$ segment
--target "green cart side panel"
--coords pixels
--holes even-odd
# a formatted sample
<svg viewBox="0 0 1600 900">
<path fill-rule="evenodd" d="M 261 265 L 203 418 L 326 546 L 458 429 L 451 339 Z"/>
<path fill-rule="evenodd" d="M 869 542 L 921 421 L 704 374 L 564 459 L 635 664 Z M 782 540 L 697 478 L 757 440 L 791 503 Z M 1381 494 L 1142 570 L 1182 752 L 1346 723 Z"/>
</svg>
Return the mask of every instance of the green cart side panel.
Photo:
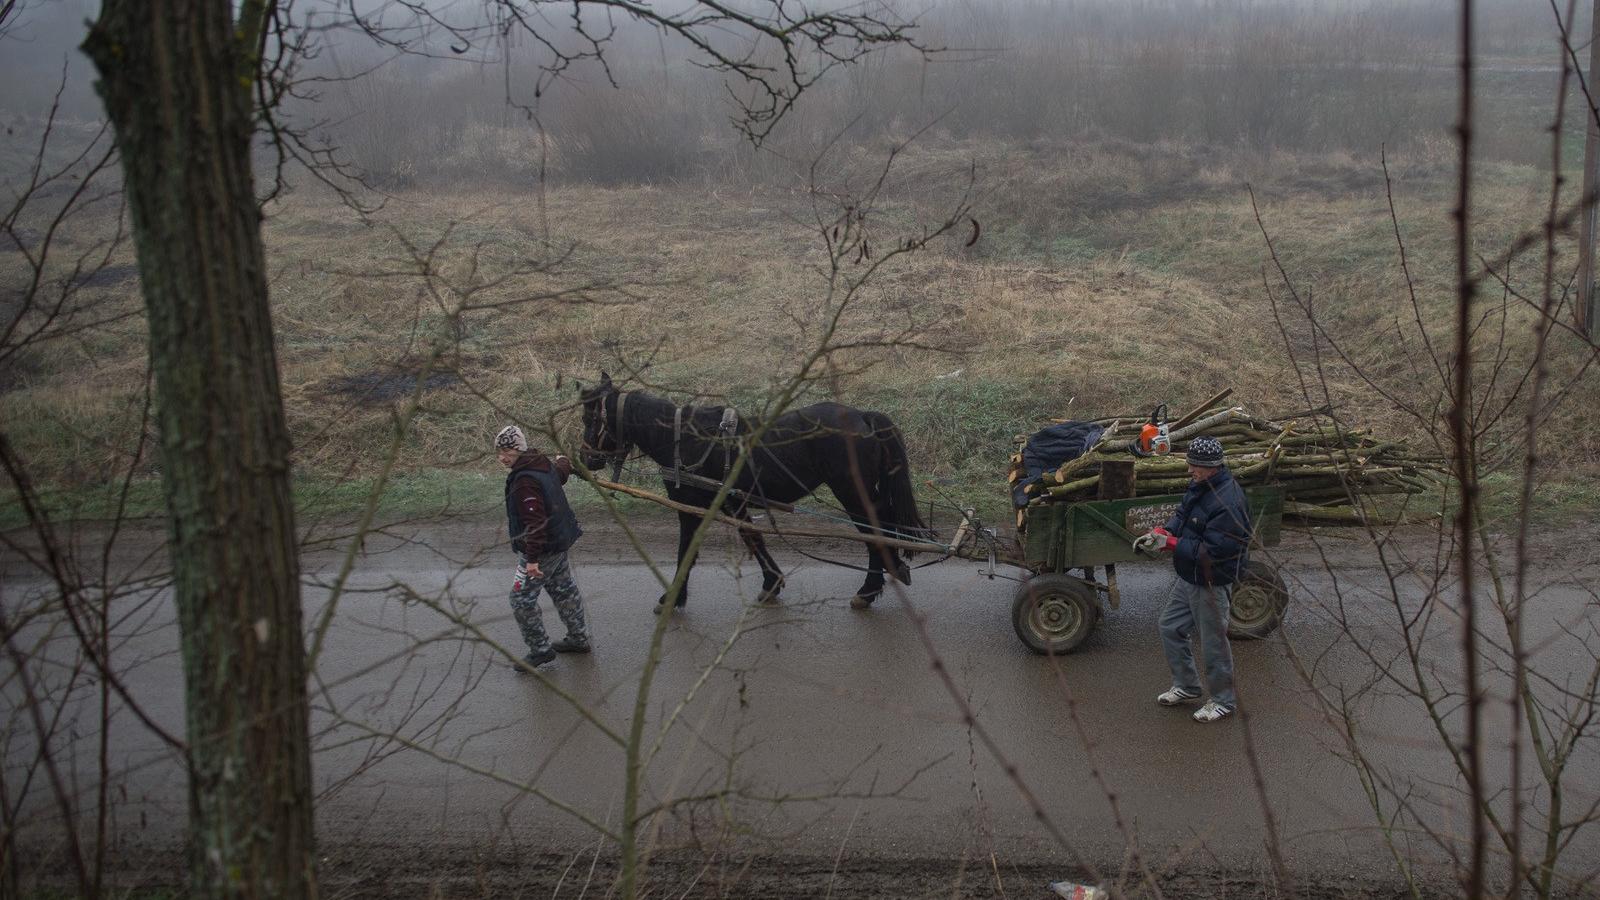
<svg viewBox="0 0 1600 900">
<path fill-rule="evenodd" d="M 1116 500 L 1090 501 L 1067 504 L 1045 504 L 1028 508 L 1024 552 L 1027 565 L 1034 570 L 1061 572 L 1065 569 L 1150 560 L 1132 551 L 1132 539 L 1167 521 L 1182 500 L 1181 493 Z M 1250 487 L 1245 491 L 1255 529 L 1253 546 L 1275 546 L 1280 541 L 1285 492 L 1277 485 Z"/>
</svg>

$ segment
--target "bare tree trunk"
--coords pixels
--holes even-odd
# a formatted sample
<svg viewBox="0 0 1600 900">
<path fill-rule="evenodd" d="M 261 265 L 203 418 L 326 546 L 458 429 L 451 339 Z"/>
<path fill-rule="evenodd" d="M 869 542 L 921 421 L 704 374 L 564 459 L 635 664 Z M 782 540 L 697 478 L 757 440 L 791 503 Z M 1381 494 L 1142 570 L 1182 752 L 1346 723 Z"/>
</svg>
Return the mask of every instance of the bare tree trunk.
<svg viewBox="0 0 1600 900">
<path fill-rule="evenodd" d="M 1600 123 L 1586 101 L 1585 106 L 1586 135 L 1581 199 L 1584 205 L 1580 219 L 1579 254 L 1579 279 L 1578 294 L 1574 304 L 1577 331 L 1586 336 L 1596 336 L 1595 319 L 1600 313 L 1600 303 L 1596 302 L 1595 275 L 1596 206 L 1594 200 L 1597 188 L 1597 170 L 1600 166 Z M 1592 96 L 1599 85 L 1595 79 L 1600 72 L 1600 0 L 1594 0 L 1589 53 L 1589 68 L 1582 76 L 1587 87 L 1586 93 Z"/>
<path fill-rule="evenodd" d="M 117 133 L 148 315 L 151 368 L 155 375 L 172 571 L 182 639 L 190 752 L 190 869 L 195 896 L 303 897 L 315 894 L 307 704 L 298 563 L 290 489 L 289 442 L 277 372 L 257 206 L 250 165 L 257 28 L 259 3 L 245 2 L 237 30 L 231 0 L 106 0 L 85 45 L 101 76 L 98 87 Z"/>
<path fill-rule="evenodd" d="M 1474 0 L 1460 0 L 1460 72 L 1458 120 L 1459 166 L 1455 220 L 1457 267 L 1456 337 L 1452 405 L 1449 418 L 1454 462 L 1460 493 L 1457 519 L 1459 584 L 1461 596 L 1462 642 L 1466 729 L 1461 752 L 1468 759 L 1471 826 L 1471 840 L 1465 885 L 1467 897 L 1473 900 L 1483 897 L 1487 842 L 1486 801 L 1481 730 L 1484 693 L 1480 681 L 1475 587 L 1477 562 L 1474 552 L 1478 493 L 1476 452 L 1473 442 L 1472 320 L 1476 287 L 1472 267 L 1471 218 L 1474 124 Z"/>
</svg>

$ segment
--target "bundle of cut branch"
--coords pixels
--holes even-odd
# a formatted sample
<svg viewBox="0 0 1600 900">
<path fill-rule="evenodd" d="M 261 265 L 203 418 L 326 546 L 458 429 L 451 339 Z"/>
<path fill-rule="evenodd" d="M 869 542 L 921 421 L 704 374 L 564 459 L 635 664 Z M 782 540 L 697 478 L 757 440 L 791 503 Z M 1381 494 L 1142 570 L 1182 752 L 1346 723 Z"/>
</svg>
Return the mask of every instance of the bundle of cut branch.
<svg viewBox="0 0 1600 900">
<path fill-rule="evenodd" d="M 1243 486 L 1277 484 L 1285 487 L 1285 518 L 1310 524 L 1380 524 L 1396 520 L 1394 514 L 1380 512 L 1379 499 L 1428 491 L 1446 479 L 1447 461 L 1374 436 L 1364 430 L 1344 428 L 1327 410 L 1312 410 L 1277 422 L 1253 414 L 1241 407 L 1221 405 L 1231 391 L 1225 391 L 1170 426 L 1171 454 L 1135 459 L 1135 496 L 1181 493 L 1189 484 L 1185 454 L 1191 440 L 1205 435 L 1220 440 L 1230 469 Z M 1098 499 L 1102 466 L 1104 462 L 1133 460 L 1128 447 L 1149 418 L 1128 415 L 1096 421 L 1107 429 L 1088 452 L 1061 465 L 1024 489 L 1028 505 Z M 1013 485 L 1024 478 L 1020 445 L 1027 440 L 1021 435 L 1008 478 Z"/>
</svg>

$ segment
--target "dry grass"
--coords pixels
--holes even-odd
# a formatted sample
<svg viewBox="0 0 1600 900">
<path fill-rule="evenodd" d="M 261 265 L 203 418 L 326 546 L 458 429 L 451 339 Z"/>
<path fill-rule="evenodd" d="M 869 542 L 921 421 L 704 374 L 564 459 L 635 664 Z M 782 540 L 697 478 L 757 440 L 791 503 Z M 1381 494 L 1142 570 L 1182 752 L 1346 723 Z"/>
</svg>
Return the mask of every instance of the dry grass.
<svg viewBox="0 0 1600 900">
<path fill-rule="evenodd" d="M 1250 165 L 1176 145 L 1139 147 L 1105 141 L 1083 144 L 1011 146 L 949 144 L 917 149 L 900 168 L 882 209 L 879 240 L 887 242 L 959 190 L 961 171 L 979 161 L 978 215 L 986 237 L 970 250 L 955 243 L 888 265 L 864 295 L 849 328 L 862 334 L 913 323 L 947 352 L 885 351 L 851 361 L 876 363 L 869 371 L 820 383 L 817 391 L 888 412 L 902 423 L 920 473 L 955 476 L 959 492 L 978 500 L 992 495 L 1010 438 L 1048 415 L 1135 414 L 1164 401 L 1178 410 L 1227 385 L 1246 403 L 1272 413 L 1306 406 L 1261 283 L 1266 256 L 1243 185 L 1252 182 L 1286 265 L 1331 323 L 1395 389 L 1420 397 L 1432 389 L 1391 364 L 1417 347 L 1393 332 L 1396 319 L 1409 317 L 1376 159 L 1266 157 Z M 536 423 L 574 399 L 570 379 L 594 378 L 601 367 L 653 358 L 650 379 L 688 394 L 726 395 L 748 405 L 809 346 L 808 322 L 825 289 L 809 197 L 802 191 L 777 187 L 565 186 L 539 195 L 501 190 L 402 193 L 367 225 L 330 199 L 299 192 L 270 210 L 266 229 L 285 392 L 301 468 L 319 477 L 366 474 L 385 443 L 391 412 L 445 321 L 416 276 L 400 236 L 424 247 L 452 229 L 438 269 L 459 287 L 476 256 L 480 283 L 555 248 L 576 248 L 560 274 L 524 277 L 483 291 L 475 300 L 506 300 L 591 281 L 626 282 L 629 295 L 596 294 L 609 305 L 533 303 L 467 315 L 458 348 L 444 362 L 459 380 L 430 389 L 400 466 L 408 472 L 484 468 L 483 444 L 508 411 Z M 80 347 L 36 352 L 27 384 L 0 397 L 8 422 L 31 416 L 26 447 L 48 478 L 71 480 L 65 463 L 46 451 L 62 432 L 92 432 L 124 410 L 144 354 L 136 333 L 105 338 L 88 369 Z M 1396 162 L 1402 219 L 1427 314 L 1442 323 L 1448 304 L 1448 199 L 1434 160 L 1414 157 Z M 1483 247 L 1497 247 L 1540 215 L 1537 171 L 1504 166 L 1485 172 L 1480 197 Z M 1412 426 L 1346 370 L 1334 368 L 1330 386 L 1349 418 L 1390 430 Z M 1567 463 L 1594 474 L 1597 444 L 1586 428 L 1561 436 Z M 834 171 L 864 171 L 876 154 L 857 147 Z M 1570 371 L 1582 358 L 1569 341 L 1557 348 L 1557 364 Z M 350 385 L 361 378 L 381 389 L 367 396 Z M 1580 387 L 1580 401 L 1593 405 L 1593 378 Z M 1521 341 L 1525 317 L 1516 313 L 1511 334 Z"/>
</svg>

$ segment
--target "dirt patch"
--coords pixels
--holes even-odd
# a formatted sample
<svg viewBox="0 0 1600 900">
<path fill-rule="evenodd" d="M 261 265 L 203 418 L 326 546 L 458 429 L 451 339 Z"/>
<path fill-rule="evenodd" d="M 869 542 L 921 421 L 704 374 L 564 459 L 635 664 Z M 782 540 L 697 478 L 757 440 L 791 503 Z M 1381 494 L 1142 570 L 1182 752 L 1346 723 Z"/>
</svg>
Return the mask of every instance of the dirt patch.
<svg viewBox="0 0 1600 900">
<path fill-rule="evenodd" d="M 461 382 L 460 377 L 453 373 L 435 373 L 422 380 L 420 373 L 397 371 L 382 372 L 368 372 L 328 379 L 320 384 L 319 388 L 323 393 L 349 398 L 365 405 L 374 405 L 387 403 L 412 394 L 420 387 L 425 391 L 449 388 Z"/>
</svg>

